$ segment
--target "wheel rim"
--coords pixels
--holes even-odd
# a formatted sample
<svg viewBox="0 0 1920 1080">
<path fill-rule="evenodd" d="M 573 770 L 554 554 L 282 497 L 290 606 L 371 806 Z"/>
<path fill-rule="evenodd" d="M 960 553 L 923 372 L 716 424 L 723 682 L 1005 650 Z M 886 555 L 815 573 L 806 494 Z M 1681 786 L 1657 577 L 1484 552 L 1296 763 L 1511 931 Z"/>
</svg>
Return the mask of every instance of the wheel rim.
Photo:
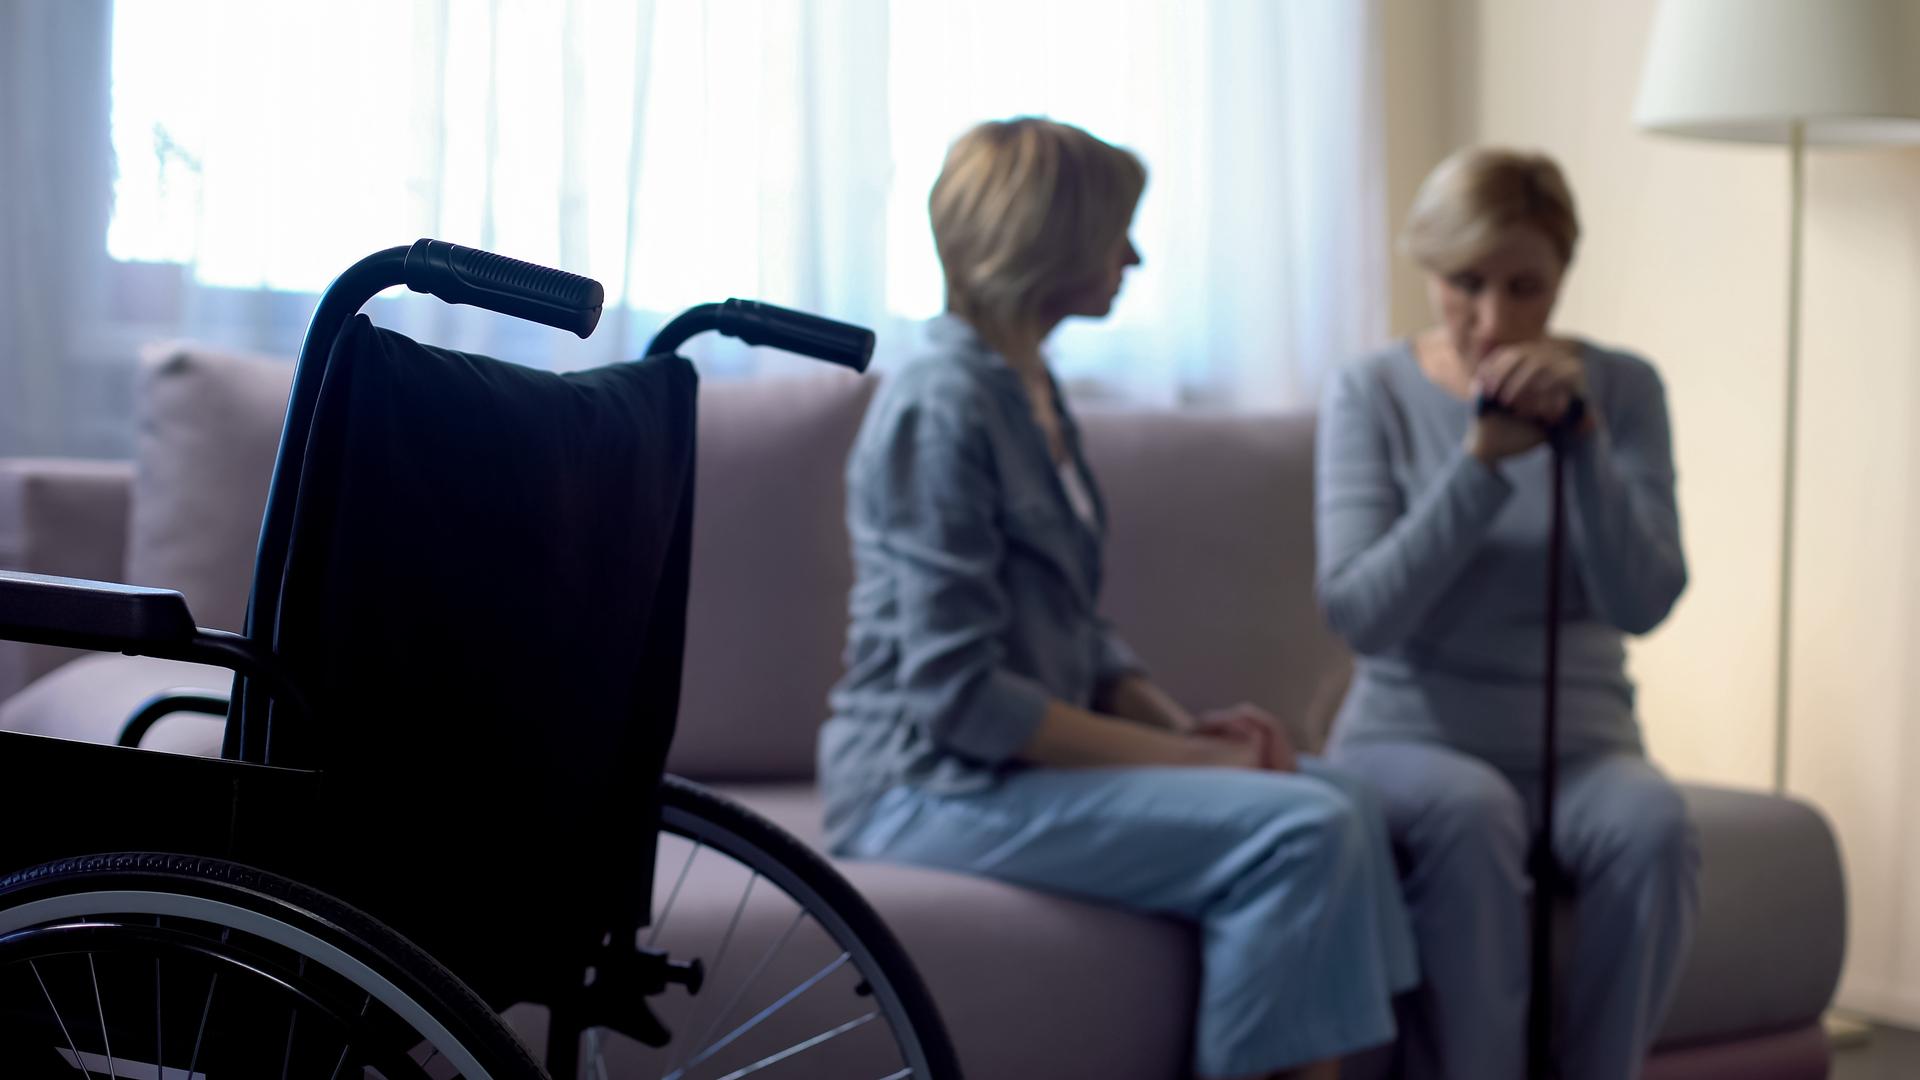
<svg viewBox="0 0 1920 1080">
<path fill-rule="evenodd" d="M 0 910 L 0 969 L 19 1024 L 37 984 L 48 1007 L 40 1012 L 42 1031 L 59 1030 L 66 1046 L 51 1050 L 72 1069 L 71 1076 L 159 1077 L 163 1054 L 166 1080 L 198 1079 L 194 1066 L 224 1048 L 206 1043 L 205 1031 L 218 1003 L 224 1025 L 233 1010 L 248 1018 L 269 1013 L 268 997 L 289 1004 L 284 1060 L 266 1076 L 415 1076 L 479 1078 L 490 1074 L 416 997 L 351 953 L 302 927 L 245 906 L 187 893 L 142 889 L 83 889 L 36 899 Z M 199 1037 L 179 1038 L 179 1015 L 168 1024 L 166 1010 L 184 1007 L 206 987 Z M 141 1001 L 120 961 L 155 959 L 155 989 Z M 117 1053 L 111 1048 L 115 1030 L 143 1030 L 147 1010 L 158 1013 L 151 1038 L 138 1038 Z M 311 1025 L 353 1035 L 331 1061 Z M 254 1029 L 236 1037 L 249 1052 L 272 1045 L 266 1032 Z M 391 1040 L 395 1022 L 411 1031 L 398 1048 L 370 1045 L 366 1040 Z M 117 995 L 101 992 L 103 958 L 112 958 L 107 986 L 122 985 Z M 89 1003 L 78 964 L 84 958 L 94 990 Z M 345 985 L 362 995 L 358 1005 L 346 1000 Z M 249 1060 L 265 1061 L 264 1049 Z"/>
<path fill-rule="evenodd" d="M 589 1030 L 583 1050 L 584 1075 L 596 1080 L 619 1076 L 657 1077 L 661 1080 L 740 1080 L 744 1077 L 842 1075 L 824 1068 L 822 1060 L 877 1060 L 880 1066 L 856 1075 L 882 1080 L 928 1076 L 926 1056 L 903 1004 L 875 957 L 844 918 L 798 872 L 729 827 L 670 802 L 662 808 L 652 925 L 640 933 L 639 944 L 683 961 L 697 957 L 705 964 L 708 986 L 696 997 L 674 988 L 648 1002 L 675 1037 L 666 1047 L 651 1051 L 610 1032 Z M 773 1028 L 784 1012 L 804 1009 L 814 1021 L 789 1023 L 779 1038 Z M 715 875 L 730 875 L 738 887 L 714 887 Z"/>
</svg>

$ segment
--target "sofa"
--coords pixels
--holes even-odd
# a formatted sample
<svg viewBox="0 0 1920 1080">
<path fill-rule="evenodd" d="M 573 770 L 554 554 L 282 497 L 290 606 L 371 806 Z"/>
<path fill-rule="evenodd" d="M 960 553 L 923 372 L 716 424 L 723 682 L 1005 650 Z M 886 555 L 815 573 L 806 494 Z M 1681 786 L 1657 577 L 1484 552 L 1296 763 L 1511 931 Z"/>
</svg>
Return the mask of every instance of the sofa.
<svg viewBox="0 0 1920 1080">
<path fill-rule="evenodd" d="M 821 805 L 813 786 L 815 730 L 839 667 L 849 575 L 841 467 L 876 378 L 827 372 L 807 376 L 712 382 L 703 388 L 687 659 L 681 714 L 668 768 L 721 789 L 818 847 Z M 1322 742 L 1350 661 L 1318 616 L 1312 590 L 1312 416 L 1086 409 L 1086 445 L 1111 507 L 1106 607 L 1167 689 L 1194 706 L 1252 700 L 1286 719 L 1308 746 Z M 971 1077 L 1178 1077 L 1186 1074 L 1198 965 L 1190 926 L 965 876 L 897 866 L 840 862 L 842 870 L 884 916 L 922 969 Z M 132 461 L 0 460 L 0 567 L 122 581 L 181 589 L 202 625 L 238 629 L 291 364 L 177 344 L 149 350 L 138 376 L 136 446 Z M 1703 843 L 1702 916 L 1682 985 L 1645 1075 L 1653 1079 L 1824 1077 L 1829 1057 L 1820 1019 L 1837 983 L 1845 942 L 1843 874 L 1833 834 L 1816 809 L 1789 798 L 1687 784 L 1683 790 Z M 150 658 L 76 653 L 0 644 L 0 728 L 109 742 L 138 703 L 170 688 L 226 689 L 224 672 Z M 162 752 L 217 753 L 219 721 L 180 713 L 155 725 L 143 745 Z M 1391 1073 L 1390 1046 L 1351 1062 L 1349 1077 Z M 724 920 L 731 911 L 689 903 L 675 919 Z M 512 1016 L 537 1038 L 539 1015 Z M 620 823 L 608 823 L 609 850 L 618 851 Z"/>
</svg>

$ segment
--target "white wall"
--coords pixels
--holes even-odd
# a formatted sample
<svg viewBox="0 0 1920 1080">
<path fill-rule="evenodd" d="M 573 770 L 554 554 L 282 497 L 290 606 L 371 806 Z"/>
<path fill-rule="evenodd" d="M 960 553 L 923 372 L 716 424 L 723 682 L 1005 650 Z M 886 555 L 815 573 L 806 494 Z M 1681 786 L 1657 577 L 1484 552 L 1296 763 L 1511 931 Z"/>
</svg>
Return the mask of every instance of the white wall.
<svg viewBox="0 0 1920 1080">
<path fill-rule="evenodd" d="M 1655 0 L 1389 0 L 1388 56 L 1404 62 L 1390 86 L 1389 161 L 1397 224 L 1419 175 L 1450 147 L 1466 140 L 1542 147 L 1568 168 L 1587 231 L 1560 312 L 1561 328 L 1643 351 L 1664 372 L 1675 419 L 1681 503 L 1693 582 L 1672 618 L 1631 652 L 1652 754 L 1678 778 L 1760 788 L 1770 783 L 1781 470 L 1788 192 L 1785 149 L 1679 141 L 1637 133 L 1629 119 Z M 1920 402 L 1920 151 L 1818 151 L 1809 159 L 1801 453 L 1790 787 L 1833 818 L 1848 865 L 1852 926 L 1843 1004 L 1920 1024 L 1920 831 L 1908 829 L 1920 805 L 1908 782 L 1920 762 L 1920 437 L 1912 434 Z M 1417 276 L 1405 269 L 1393 280 L 1396 331 L 1414 328 L 1425 313 Z"/>
</svg>

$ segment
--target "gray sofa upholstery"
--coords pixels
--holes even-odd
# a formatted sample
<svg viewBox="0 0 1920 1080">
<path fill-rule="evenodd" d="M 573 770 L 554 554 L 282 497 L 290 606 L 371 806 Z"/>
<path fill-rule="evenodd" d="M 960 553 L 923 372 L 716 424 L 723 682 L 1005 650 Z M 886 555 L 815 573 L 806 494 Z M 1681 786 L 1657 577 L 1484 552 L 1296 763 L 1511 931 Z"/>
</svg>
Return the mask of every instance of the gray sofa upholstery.
<svg viewBox="0 0 1920 1080">
<path fill-rule="evenodd" d="M 817 846 L 819 802 L 812 786 L 814 733 L 839 664 L 849 570 L 842 516 L 841 467 L 873 380 L 826 374 L 792 379 L 713 383 L 704 388 L 685 694 L 670 769 L 721 788 Z M 1317 744 L 1344 684 L 1347 656 L 1320 622 L 1312 600 L 1311 417 L 1091 411 L 1083 418 L 1088 447 L 1114 516 L 1106 606 L 1170 691 L 1195 704 L 1255 700 L 1294 723 L 1302 740 Z M 912 952 L 940 1004 L 972 1077 L 1172 1077 L 1184 1074 L 1198 963 L 1189 927 L 979 879 L 903 867 L 842 863 Z M 135 463 L 0 460 L 0 566 L 181 588 L 204 624 L 238 628 L 289 364 L 175 347 L 150 355 L 141 374 L 139 451 Z M 1647 1076 L 1662 1078 L 1812 1078 L 1826 1075 L 1828 1051 L 1817 1022 L 1835 987 L 1845 939 L 1840 857 L 1826 822 L 1807 804 L 1753 793 L 1686 786 L 1704 846 L 1703 910 L 1694 953 Z M 226 688 L 221 672 L 141 657 L 74 655 L 0 644 L 0 728 L 108 740 L 138 702 L 168 687 Z M 176 715 L 150 732 L 148 747 L 186 753 L 215 752 L 218 722 Z M 723 920 L 730 907 L 684 903 L 675 919 Z M 1381 1075 L 1391 1064 L 1388 1050 L 1356 1062 L 1348 1075 Z M 608 822 L 609 849 L 617 849 L 622 823 Z"/>
</svg>

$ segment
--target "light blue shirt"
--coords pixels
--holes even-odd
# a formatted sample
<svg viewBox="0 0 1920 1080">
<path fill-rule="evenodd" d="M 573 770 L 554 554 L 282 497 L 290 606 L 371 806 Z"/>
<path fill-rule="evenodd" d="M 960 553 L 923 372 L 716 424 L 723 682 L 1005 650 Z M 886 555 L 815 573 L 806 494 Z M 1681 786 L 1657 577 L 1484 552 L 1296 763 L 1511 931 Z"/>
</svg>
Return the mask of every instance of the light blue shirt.
<svg viewBox="0 0 1920 1080">
<path fill-rule="evenodd" d="M 1032 737 L 1051 699 L 1089 708 L 1102 685 L 1140 665 L 1097 610 L 1106 511 L 1081 452 L 1077 428 L 1055 392 L 1066 447 L 1092 504 L 1091 520 L 1078 515 L 1016 373 L 961 319 L 946 315 L 927 324 L 927 351 L 883 380 L 852 449 L 847 468 L 847 515 L 854 565 L 845 674 L 833 690 L 818 749 L 829 841 L 843 837 L 861 811 L 888 788 L 905 783 L 943 794 L 991 787 Z"/>
</svg>

